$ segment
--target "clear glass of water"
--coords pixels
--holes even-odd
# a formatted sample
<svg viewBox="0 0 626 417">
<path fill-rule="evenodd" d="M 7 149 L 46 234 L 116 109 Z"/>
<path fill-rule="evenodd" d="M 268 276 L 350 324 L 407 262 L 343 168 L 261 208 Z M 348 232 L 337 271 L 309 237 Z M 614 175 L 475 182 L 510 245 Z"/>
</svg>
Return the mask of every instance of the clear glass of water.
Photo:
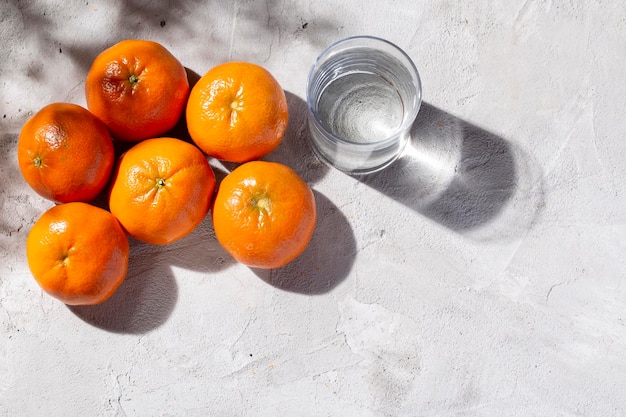
<svg viewBox="0 0 626 417">
<path fill-rule="evenodd" d="M 421 102 L 421 81 L 415 65 L 406 53 L 389 41 L 369 36 L 357 36 L 341 40 L 327 47 L 319 56 L 310 70 L 307 87 L 308 121 L 314 150 L 320 159 L 342 171 L 355 175 L 371 173 L 385 168 L 401 155 L 409 139 L 411 126 L 416 118 Z"/>
</svg>

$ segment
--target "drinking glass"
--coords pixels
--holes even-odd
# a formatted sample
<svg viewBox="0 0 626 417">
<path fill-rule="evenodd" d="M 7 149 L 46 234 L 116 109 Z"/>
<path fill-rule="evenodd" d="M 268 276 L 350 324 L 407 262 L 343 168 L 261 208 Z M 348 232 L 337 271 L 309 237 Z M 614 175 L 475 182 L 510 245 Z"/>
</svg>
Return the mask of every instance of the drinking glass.
<svg viewBox="0 0 626 417">
<path fill-rule="evenodd" d="M 325 49 L 316 60 L 309 73 L 307 87 L 308 122 L 314 151 L 320 159 L 346 173 L 357 175 L 371 173 L 385 168 L 400 156 L 409 140 L 410 130 L 421 105 L 421 80 L 415 65 L 407 54 L 391 42 L 373 36 L 356 36 L 337 41 Z"/>
</svg>

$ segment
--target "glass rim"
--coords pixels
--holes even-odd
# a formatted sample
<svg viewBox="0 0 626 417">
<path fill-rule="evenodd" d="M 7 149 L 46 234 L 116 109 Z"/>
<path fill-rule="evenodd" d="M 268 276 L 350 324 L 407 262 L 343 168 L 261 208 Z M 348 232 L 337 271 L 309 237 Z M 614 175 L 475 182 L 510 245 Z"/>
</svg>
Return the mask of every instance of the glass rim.
<svg viewBox="0 0 626 417">
<path fill-rule="evenodd" d="M 315 124 L 321 129 L 330 137 L 340 144 L 353 147 L 362 151 L 387 147 L 396 142 L 398 137 L 406 132 L 414 122 L 421 106 L 422 98 L 422 91 L 421 78 L 417 69 L 413 61 L 404 50 L 392 42 L 382 38 L 370 35 L 354 35 L 336 41 L 324 48 L 314 61 L 309 71 L 307 79 L 307 106 Z M 415 108 L 412 113 L 407 117 L 393 134 L 381 140 L 373 142 L 357 142 L 348 140 L 337 135 L 330 131 L 319 121 L 319 117 L 317 112 L 314 108 L 310 91 L 314 74 L 318 68 L 322 58 L 332 49 L 340 45 L 355 40 L 369 40 L 381 43 L 391 47 L 394 50 L 399 53 L 404 60 L 403 65 L 407 66 L 407 70 L 415 76 L 416 86 Z"/>
</svg>

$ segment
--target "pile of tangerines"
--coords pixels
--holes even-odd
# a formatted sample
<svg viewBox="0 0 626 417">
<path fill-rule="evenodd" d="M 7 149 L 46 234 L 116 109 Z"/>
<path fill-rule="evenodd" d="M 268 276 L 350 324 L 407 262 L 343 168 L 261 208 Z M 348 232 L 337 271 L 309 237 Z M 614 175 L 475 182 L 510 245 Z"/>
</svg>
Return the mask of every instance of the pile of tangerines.
<svg viewBox="0 0 626 417">
<path fill-rule="evenodd" d="M 179 240 L 193 231 L 210 213 L 217 240 L 236 260 L 248 266 L 268 269 L 281 267 L 298 257 L 308 245 L 316 223 L 315 201 L 311 188 L 287 165 L 259 160 L 280 145 L 287 126 L 288 109 L 283 89 L 268 71 L 257 65 L 245 62 L 229 62 L 211 68 L 191 89 L 184 66 L 163 45 L 147 40 L 126 40 L 112 46 L 96 57 L 86 77 L 86 108 L 70 103 L 50 103 L 30 118 L 22 128 L 18 143 L 18 163 L 24 179 L 39 195 L 58 203 L 40 216 L 29 232 L 26 245 L 27 260 L 33 276 L 46 292 L 67 304 L 96 304 L 107 300 L 125 279 L 129 261 L 129 236 L 146 244 L 164 245 Z M 208 161 L 210 157 L 240 164 L 218 184 Z M 173 128 L 184 116 L 191 141 L 161 136 Z M 109 196 L 106 209 L 93 204 L 93 200 L 104 192 Z M 128 142 L 129 148 L 121 155 L 115 155 L 114 141 Z"/>
</svg>

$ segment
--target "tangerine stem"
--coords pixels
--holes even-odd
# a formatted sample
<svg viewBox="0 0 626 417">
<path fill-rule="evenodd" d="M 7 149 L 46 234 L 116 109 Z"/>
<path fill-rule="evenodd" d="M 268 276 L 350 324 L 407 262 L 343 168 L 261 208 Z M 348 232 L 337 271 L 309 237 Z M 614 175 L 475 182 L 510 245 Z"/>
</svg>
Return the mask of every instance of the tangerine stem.
<svg viewBox="0 0 626 417">
<path fill-rule="evenodd" d="M 156 187 L 159 188 L 160 188 L 166 185 L 165 179 L 161 178 L 157 178 L 156 181 Z"/>
<path fill-rule="evenodd" d="M 256 201 L 256 206 L 261 209 L 265 209 L 269 208 L 270 204 L 270 202 L 268 198 L 266 197 L 262 197 Z"/>
<path fill-rule="evenodd" d="M 243 103 L 240 101 L 235 100 L 233 101 L 232 101 L 230 106 L 231 110 L 238 111 L 242 111 L 243 109 Z"/>
<path fill-rule="evenodd" d="M 42 160 L 40 156 L 36 156 L 32 161 L 34 165 L 36 168 L 40 168 L 42 165 Z"/>
</svg>

